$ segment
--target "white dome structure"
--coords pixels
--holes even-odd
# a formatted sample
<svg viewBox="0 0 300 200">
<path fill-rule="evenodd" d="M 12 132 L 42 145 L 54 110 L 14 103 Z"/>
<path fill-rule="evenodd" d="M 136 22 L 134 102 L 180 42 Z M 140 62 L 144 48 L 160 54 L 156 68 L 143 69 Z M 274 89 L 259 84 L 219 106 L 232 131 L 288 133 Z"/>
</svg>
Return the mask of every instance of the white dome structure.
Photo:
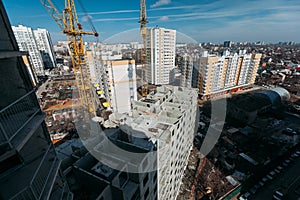
<svg viewBox="0 0 300 200">
<path fill-rule="evenodd" d="M 260 92 L 260 94 L 262 94 L 266 95 L 272 104 L 273 105 L 277 105 L 277 104 L 282 102 L 287 101 L 290 99 L 290 95 L 288 91 L 286 89 L 279 87 L 275 87 L 277 88 L 272 88 L 272 89 Z"/>
<path fill-rule="evenodd" d="M 281 98 L 282 101 L 286 101 L 290 100 L 290 93 L 285 89 L 281 87 L 275 87 L 277 88 L 272 88 L 271 91 L 273 91 L 277 93 Z"/>
</svg>

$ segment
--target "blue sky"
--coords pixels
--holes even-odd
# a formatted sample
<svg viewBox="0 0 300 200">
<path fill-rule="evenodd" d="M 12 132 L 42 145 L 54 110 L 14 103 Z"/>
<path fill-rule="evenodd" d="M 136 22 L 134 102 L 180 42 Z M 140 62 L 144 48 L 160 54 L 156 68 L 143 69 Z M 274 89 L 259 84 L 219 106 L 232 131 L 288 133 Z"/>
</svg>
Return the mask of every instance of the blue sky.
<svg viewBox="0 0 300 200">
<path fill-rule="evenodd" d="M 198 42 L 221 42 L 225 40 L 238 41 L 264 41 L 268 42 L 289 41 L 300 42 L 300 0 L 190 0 L 147 0 L 147 14 L 149 22 L 149 27 L 153 27 L 157 25 L 160 27 L 174 29 L 189 36 Z M 134 32 L 138 33 L 139 4 L 139 0 L 105 0 L 81 0 L 92 19 L 95 26 L 100 35 L 100 41 L 104 41 L 112 36 L 121 32 L 125 34 L 118 34 L 125 40 Z M 49 30 L 54 42 L 58 40 L 65 40 L 65 36 L 61 34 L 59 28 L 41 4 L 39 0 L 3 0 L 12 25 L 22 24 L 34 28 L 41 27 Z M 83 25 L 85 30 L 90 30 L 89 24 L 85 22 L 82 10 L 78 4 L 77 9 L 79 18 Z M 52 0 L 59 9 L 62 9 L 64 0 Z M 135 31 L 126 31 L 136 29 Z"/>
</svg>

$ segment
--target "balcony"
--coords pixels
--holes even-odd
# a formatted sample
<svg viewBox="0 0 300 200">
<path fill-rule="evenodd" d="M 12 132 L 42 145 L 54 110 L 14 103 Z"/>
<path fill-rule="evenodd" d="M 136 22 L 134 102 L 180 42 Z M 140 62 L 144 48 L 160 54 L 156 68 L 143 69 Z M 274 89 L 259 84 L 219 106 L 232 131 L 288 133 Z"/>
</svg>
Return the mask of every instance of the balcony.
<svg viewBox="0 0 300 200">
<path fill-rule="evenodd" d="M 45 154 L 38 159 L 17 170 L 12 174 L 8 177 L 4 177 L 0 182 L 1 187 L 0 192 L 6 195 L 2 197 L 5 199 L 17 200 L 22 199 L 48 199 L 60 166 L 60 162 L 56 156 L 54 147 L 51 143 L 45 153 Z"/>
<path fill-rule="evenodd" d="M 62 184 L 64 185 L 56 185 L 54 186 L 51 194 L 49 199 L 52 200 L 72 200 L 73 198 L 73 194 L 70 192 L 67 182 L 63 182 Z"/>
<path fill-rule="evenodd" d="M 44 114 L 41 112 L 34 90 L 31 91 L 0 111 L 0 146 L 7 144 L 12 148 L 17 148 L 20 143 L 24 143 L 25 138 L 28 138 L 30 131 L 34 133 L 35 127 L 38 127 L 44 118 Z M 1 155 L 1 149 L 0 152 Z"/>
</svg>

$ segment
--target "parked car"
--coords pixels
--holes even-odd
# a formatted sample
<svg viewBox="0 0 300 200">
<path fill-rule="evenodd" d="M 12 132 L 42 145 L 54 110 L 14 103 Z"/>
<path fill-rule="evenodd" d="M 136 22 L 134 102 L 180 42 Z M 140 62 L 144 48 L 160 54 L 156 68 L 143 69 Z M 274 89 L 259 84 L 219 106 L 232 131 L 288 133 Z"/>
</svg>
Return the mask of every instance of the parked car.
<svg viewBox="0 0 300 200">
<path fill-rule="evenodd" d="M 262 180 L 265 184 L 269 179 L 267 177 L 262 178 Z"/>
<path fill-rule="evenodd" d="M 268 174 L 266 177 L 270 180 L 273 180 L 273 177 L 272 176 Z"/>
<path fill-rule="evenodd" d="M 273 199 L 278 200 L 282 200 L 283 198 L 283 193 L 281 191 L 277 190 L 273 193 Z"/>
<path fill-rule="evenodd" d="M 238 198 L 240 199 L 238 200 L 247 200 L 251 194 L 248 192 L 247 192 Z"/>
<path fill-rule="evenodd" d="M 276 172 L 278 175 L 280 173 L 280 169 L 279 171 L 277 168 L 273 171 Z"/>
<path fill-rule="evenodd" d="M 254 187 L 250 189 L 250 192 L 253 194 L 255 194 L 257 190 L 255 187 Z"/>
<path fill-rule="evenodd" d="M 272 170 L 269 174 L 269 175 L 274 176 L 276 173 L 273 171 Z"/>
</svg>

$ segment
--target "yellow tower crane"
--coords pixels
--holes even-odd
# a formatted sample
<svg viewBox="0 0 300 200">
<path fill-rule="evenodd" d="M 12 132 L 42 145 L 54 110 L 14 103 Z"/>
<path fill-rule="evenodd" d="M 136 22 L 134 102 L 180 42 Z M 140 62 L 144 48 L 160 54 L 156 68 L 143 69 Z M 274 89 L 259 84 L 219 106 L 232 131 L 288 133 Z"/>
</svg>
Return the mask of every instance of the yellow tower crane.
<svg viewBox="0 0 300 200">
<path fill-rule="evenodd" d="M 143 46 L 143 47 L 141 50 L 141 54 L 142 72 L 141 78 L 142 80 L 142 95 L 143 97 L 147 96 L 148 92 L 148 84 L 146 80 L 146 76 L 147 52 L 147 44 L 146 40 L 147 32 L 147 28 L 146 26 L 148 22 L 147 20 L 146 11 L 146 0 L 140 0 L 140 21 L 139 19 L 140 27 L 140 32 L 142 40 Z"/>
<path fill-rule="evenodd" d="M 89 69 L 86 63 L 85 57 L 84 46 L 82 38 L 82 35 L 93 35 L 98 37 L 98 34 L 93 27 L 93 32 L 86 32 L 82 30 L 82 25 L 78 21 L 78 16 L 77 14 L 74 0 L 65 0 L 65 7 L 61 14 L 51 0 L 39 0 L 59 26 L 64 34 L 67 36 L 71 57 L 73 68 L 74 73 L 76 78 L 76 82 L 81 102 L 84 107 L 84 111 L 88 113 L 91 117 L 91 113 L 95 112 L 95 107 L 93 98 L 92 89 L 90 85 L 90 78 Z"/>
</svg>

